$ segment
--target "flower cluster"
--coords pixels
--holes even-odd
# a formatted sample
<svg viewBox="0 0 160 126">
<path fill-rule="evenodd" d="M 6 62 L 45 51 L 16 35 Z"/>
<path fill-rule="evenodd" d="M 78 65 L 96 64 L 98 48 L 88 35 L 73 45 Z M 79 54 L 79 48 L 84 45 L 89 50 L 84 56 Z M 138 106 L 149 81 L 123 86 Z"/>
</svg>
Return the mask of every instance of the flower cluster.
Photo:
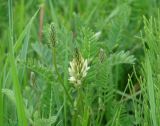
<svg viewBox="0 0 160 126">
<path fill-rule="evenodd" d="M 69 70 L 69 74 L 70 76 L 69 81 L 75 85 L 73 86 L 77 86 L 76 87 L 81 85 L 82 83 L 83 78 L 84 80 L 84 76 L 85 78 L 90 67 L 88 65 L 88 60 L 83 58 L 81 54 L 79 53 L 77 53 L 77 54 L 70 63 L 70 66 L 68 70 Z"/>
<path fill-rule="evenodd" d="M 55 47 L 56 41 L 56 34 L 55 27 L 54 23 L 51 23 L 49 30 L 49 40 L 48 44 L 50 48 L 51 48 Z"/>
</svg>

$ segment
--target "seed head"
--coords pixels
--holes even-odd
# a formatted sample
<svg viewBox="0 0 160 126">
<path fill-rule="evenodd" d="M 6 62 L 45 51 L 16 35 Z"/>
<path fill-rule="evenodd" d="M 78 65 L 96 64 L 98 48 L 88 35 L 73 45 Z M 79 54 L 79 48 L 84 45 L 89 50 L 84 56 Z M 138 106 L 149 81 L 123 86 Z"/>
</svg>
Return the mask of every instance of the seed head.
<svg viewBox="0 0 160 126">
<path fill-rule="evenodd" d="M 56 41 L 56 34 L 55 27 L 54 23 L 51 23 L 49 30 L 49 47 L 52 47 L 50 48 L 55 47 Z"/>
</svg>

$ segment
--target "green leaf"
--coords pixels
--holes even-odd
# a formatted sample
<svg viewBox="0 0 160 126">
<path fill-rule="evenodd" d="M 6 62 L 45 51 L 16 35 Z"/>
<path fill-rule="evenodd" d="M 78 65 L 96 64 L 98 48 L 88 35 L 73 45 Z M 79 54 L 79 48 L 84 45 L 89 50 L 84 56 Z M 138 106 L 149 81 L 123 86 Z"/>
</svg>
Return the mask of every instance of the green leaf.
<svg viewBox="0 0 160 126">
<path fill-rule="evenodd" d="M 111 65 L 126 64 L 134 64 L 136 59 L 135 58 L 134 56 L 129 54 L 129 52 L 119 51 L 121 52 L 118 52 L 111 54 L 108 60 L 109 61 Z"/>
</svg>

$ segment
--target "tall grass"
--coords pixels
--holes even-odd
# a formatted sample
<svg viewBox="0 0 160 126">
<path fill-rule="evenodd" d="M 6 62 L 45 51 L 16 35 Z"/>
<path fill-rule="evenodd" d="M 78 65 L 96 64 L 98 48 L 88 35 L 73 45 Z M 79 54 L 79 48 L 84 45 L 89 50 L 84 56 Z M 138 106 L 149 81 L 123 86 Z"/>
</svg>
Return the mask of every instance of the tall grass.
<svg viewBox="0 0 160 126">
<path fill-rule="evenodd" d="M 151 17 L 148 21 L 145 17 L 144 20 L 144 36 L 146 36 L 142 39 L 145 47 L 145 62 L 143 66 L 144 76 L 144 81 L 143 86 L 145 103 L 143 105 L 145 112 L 144 116 L 146 120 L 146 123 L 148 123 L 148 125 L 152 125 L 156 126 L 159 125 L 159 112 L 158 114 L 159 108 L 159 103 L 157 99 L 159 96 L 159 56 L 159 34 L 159 23 L 158 21 L 160 17 L 159 16 L 159 10 L 156 17 Z"/>
<path fill-rule="evenodd" d="M 0 121 L 3 126 L 3 100 L 2 87 L 3 87 L 2 84 L 3 84 L 2 81 L 2 75 L 0 75 L 1 79 L 0 77 Z M 1 70 L 3 71 L 2 67 Z M 1 72 L 1 74 L 2 74 L 2 73 Z"/>
<path fill-rule="evenodd" d="M 159 102 L 160 93 L 159 88 L 160 79 L 159 74 L 159 50 L 160 46 L 159 35 L 160 30 L 158 6 L 160 4 L 158 1 L 146 0 L 141 1 L 137 0 L 116 0 L 112 1 L 106 0 L 99 1 L 95 0 L 83 0 L 79 1 L 71 0 L 66 0 L 56 1 L 58 0 L 39 1 L 27 0 L 29 1 L 20 0 L 14 1 L 13 0 L 3 1 L 0 5 L 0 37 L 0 54 L 0 125 L 5 126 L 60 126 L 158 126 L 160 125 Z"/>
<path fill-rule="evenodd" d="M 9 50 L 10 48 L 9 58 L 11 69 L 11 74 L 13 82 L 13 87 L 15 95 L 16 100 L 16 104 L 18 119 L 18 125 L 28 126 L 27 125 L 27 120 L 26 118 L 24 105 L 22 96 L 21 92 L 20 85 L 18 77 L 18 73 L 16 65 L 16 61 L 14 55 L 13 36 L 13 16 L 12 11 L 13 13 L 12 8 L 12 0 L 8 0 L 8 4 L 9 20 L 9 37 L 10 45 Z"/>
</svg>

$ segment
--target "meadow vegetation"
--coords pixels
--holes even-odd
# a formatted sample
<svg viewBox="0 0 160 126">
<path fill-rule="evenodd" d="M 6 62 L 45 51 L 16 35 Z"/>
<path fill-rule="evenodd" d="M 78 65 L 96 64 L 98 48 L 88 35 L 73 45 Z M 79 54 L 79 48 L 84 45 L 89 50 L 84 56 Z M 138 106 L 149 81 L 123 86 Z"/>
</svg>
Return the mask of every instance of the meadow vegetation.
<svg viewBox="0 0 160 126">
<path fill-rule="evenodd" d="M 160 1 L 156 0 L 1 0 L 0 3 L 0 126 L 160 126 L 160 46 L 160 13 L 159 9 Z"/>
</svg>

